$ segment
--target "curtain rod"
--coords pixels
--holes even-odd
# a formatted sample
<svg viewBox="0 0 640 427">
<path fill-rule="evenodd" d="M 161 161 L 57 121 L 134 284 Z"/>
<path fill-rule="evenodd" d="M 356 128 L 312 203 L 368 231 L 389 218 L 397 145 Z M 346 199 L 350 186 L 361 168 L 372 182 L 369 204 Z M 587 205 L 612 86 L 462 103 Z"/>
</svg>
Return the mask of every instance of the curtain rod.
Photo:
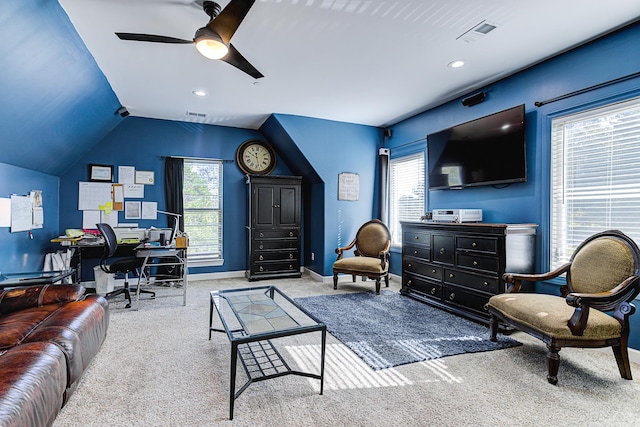
<svg viewBox="0 0 640 427">
<path fill-rule="evenodd" d="M 427 141 L 427 137 L 425 137 L 419 139 L 402 144 L 394 147 L 386 147 L 384 148 L 388 148 L 391 150 L 397 149 L 413 144 L 423 141 Z"/>
<path fill-rule="evenodd" d="M 184 156 L 160 156 L 161 159 L 164 159 L 171 158 L 188 160 L 207 161 L 221 161 L 227 163 L 233 163 L 236 161 L 234 160 L 219 159 L 211 158 L 192 157 Z"/>
<path fill-rule="evenodd" d="M 538 107 L 574 96 L 594 90 L 611 85 L 628 80 L 640 76 L 640 72 L 636 72 L 622 77 L 598 84 L 585 88 L 543 101 L 537 101 L 533 104 Z"/>
</svg>

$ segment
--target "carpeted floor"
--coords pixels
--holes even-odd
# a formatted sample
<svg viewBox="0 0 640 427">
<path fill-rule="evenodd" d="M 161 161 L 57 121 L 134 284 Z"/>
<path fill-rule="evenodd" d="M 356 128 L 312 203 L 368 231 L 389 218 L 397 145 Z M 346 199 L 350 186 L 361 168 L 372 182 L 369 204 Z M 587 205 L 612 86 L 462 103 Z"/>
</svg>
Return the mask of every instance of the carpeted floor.
<svg viewBox="0 0 640 427">
<path fill-rule="evenodd" d="M 190 282 L 186 307 L 178 297 L 142 301 L 140 311 L 125 310 L 122 303 L 113 302 L 110 328 L 103 347 L 84 376 L 78 388 L 55 422 L 54 427 L 81 426 L 276 426 L 280 427 L 321 426 L 582 426 L 636 425 L 640 417 L 640 380 L 621 380 L 612 352 L 563 348 L 558 386 L 551 386 L 546 379 L 546 349 L 542 343 L 521 333 L 513 336 L 524 345 L 503 350 L 459 355 L 374 371 L 337 339 L 328 336 L 324 395 L 319 395 L 319 380 L 290 376 L 253 384 L 236 400 L 234 421 L 228 421 L 229 365 L 230 346 L 225 335 L 219 332 L 208 341 L 209 292 L 216 289 L 253 286 L 243 278 Z M 372 289 L 372 283 L 342 284 L 337 292 L 330 285 L 303 278 L 260 283 L 276 285 L 292 298 L 355 292 Z M 291 364 L 305 370 L 318 369 L 319 337 L 309 334 L 284 339 L 276 344 Z M 640 379 L 640 366 L 633 364 L 632 371 Z M 390 289 L 397 291 L 400 285 L 393 280 Z M 429 319 L 415 319 L 427 325 Z"/>
<path fill-rule="evenodd" d="M 373 291 L 300 298 L 296 300 L 301 306 L 327 325 L 328 332 L 345 344 L 375 370 L 465 353 L 497 350 L 520 345 L 515 339 L 500 335 L 497 342 L 491 342 L 487 333 L 487 327 L 391 291 L 382 290 L 379 296 Z M 428 321 L 428 325 L 415 319 L 424 319 Z"/>
</svg>

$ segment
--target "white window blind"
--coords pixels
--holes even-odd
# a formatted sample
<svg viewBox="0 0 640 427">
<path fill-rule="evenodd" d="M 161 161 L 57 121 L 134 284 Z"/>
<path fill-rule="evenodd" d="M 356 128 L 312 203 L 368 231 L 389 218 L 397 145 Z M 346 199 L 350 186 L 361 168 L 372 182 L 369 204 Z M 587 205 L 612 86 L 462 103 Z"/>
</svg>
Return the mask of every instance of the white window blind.
<svg viewBox="0 0 640 427">
<path fill-rule="evenodd" d="M 424 152 L 419 153 L 390 160 L 390 229 L 393 245 L 401 245 L 402 239 L 402 232 L 400 224 L 400 220 L 418 220 L 425 213 L 425 181 Z"/>
<path fill-rule="evenodd" d="M 585 239 L 594 233 L 611 229 L 618 229 L 633 238 L 636 242 L 640 242 L 640 99 L 624 102 L 552 120 L 551 235 L 551 268 L 555 268 L 568 261 L 577 246 Z"/>
<path fill-rule="evenodd" d="M 189 245 L 188 252 L 190 265 L 214 265 L 216 260 L 222 260 L 222 161 L 216 160 L 195 160 L 185 159 L 184 166 L 183 200 L 184 206 L 184 222 L 185 230 L 189 236 Z"/>
</svg>

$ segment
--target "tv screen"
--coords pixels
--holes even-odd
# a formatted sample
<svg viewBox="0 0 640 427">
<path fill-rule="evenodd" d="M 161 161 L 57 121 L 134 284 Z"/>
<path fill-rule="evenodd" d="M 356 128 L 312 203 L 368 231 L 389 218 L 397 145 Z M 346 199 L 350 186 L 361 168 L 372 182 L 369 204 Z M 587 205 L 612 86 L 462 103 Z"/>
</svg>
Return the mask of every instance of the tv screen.
<svg viewBox="0 0 640 427">
<path fill-rule="evenodd" d="M 429 190 L 448 189 L 487 185 L 498 185 L 526 181 L 525 117 L 524 104 L 428 135 L 427 140 Z"/>
</svg>

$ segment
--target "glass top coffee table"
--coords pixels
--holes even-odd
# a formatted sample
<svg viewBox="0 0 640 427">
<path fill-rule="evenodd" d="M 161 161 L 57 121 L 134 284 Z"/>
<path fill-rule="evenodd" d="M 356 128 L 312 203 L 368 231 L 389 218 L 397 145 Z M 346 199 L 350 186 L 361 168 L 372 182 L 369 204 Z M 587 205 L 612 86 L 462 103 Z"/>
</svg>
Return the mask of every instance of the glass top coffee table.
<svg viewBox="0 0 640 427">
<path fill-rule="evenodd" d="M 210 312 L 209 341 L 213 332 L 225 332 L 231 344 L 230 383 L 230 413 L 229 418 L 233 420 L 234 402 L 251 383 L 288 375 L 295 375 L 320 379 L 320 394 L 323 394 L 324 367 L 326 336 L 326 326 L 274 286 L 257 287 L 211 291 L 210 296 Z M 321 332 L 320 374 L 292 370 L 270 340 L 278 338 L 313 332 Z M 240 359 L 248 380 L 236 393 L 235 388 L 238 358 Z M 213 328 L 213 315 L 215 307 L 224 329 Z"/>
</svg>

